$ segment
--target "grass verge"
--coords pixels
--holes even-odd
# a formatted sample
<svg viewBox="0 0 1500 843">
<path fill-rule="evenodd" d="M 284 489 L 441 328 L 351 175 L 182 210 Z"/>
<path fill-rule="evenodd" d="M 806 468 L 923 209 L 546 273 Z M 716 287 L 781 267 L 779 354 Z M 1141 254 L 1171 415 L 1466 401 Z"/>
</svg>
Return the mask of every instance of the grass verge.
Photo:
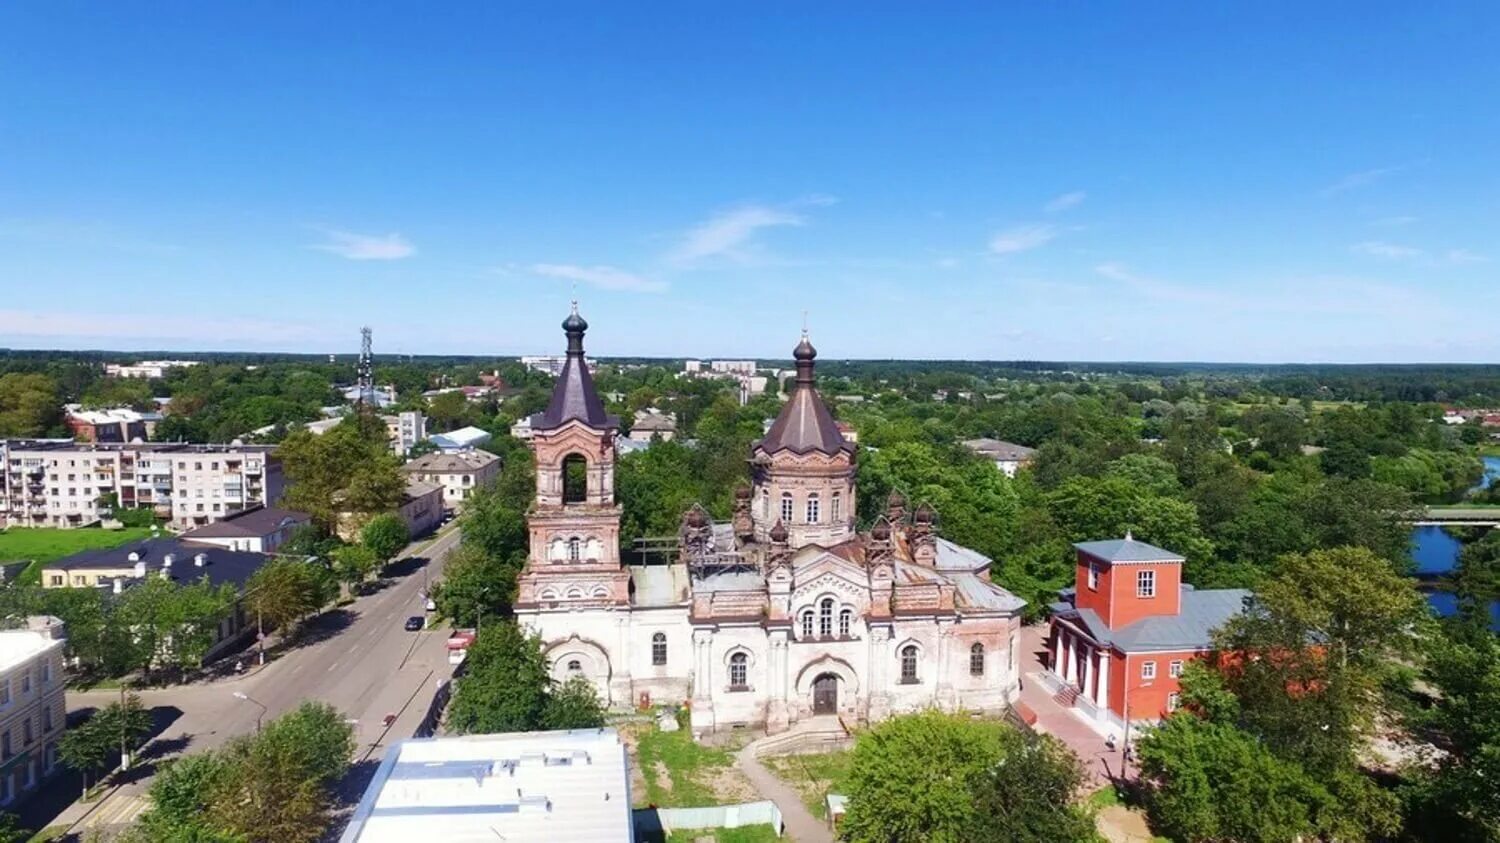
<svg viewBox="0 0 1500 843">
<path fill-rule="evenodd" d="M 716 843 L 772 843 L 780 840 L 772 826 L 768 824 L 762 824 L 730 829 L 687 829 L 674 832 L 666 837 L 667 843 L 695 843 L 695 841 L 712 840 Z"/>
<path fill-rule="evenodd" d="M 725 749 L 702 746 L 693 740 L 690 730 L 685 727 L 673 732 L 661 732 L 653 724 L 634 730 L 636 735 L 636 756 L 645 785 L 644 799 L 637 798 L 644 804 L 653 804 L 659 807 L 696 807 L 720 804 L 723 800 L 716 795 L 712 779 L 733 765 L 733 754 Z"/>
<path fill-rule="evenodd" d="M 36 584 L 40 582 L 41 568 L 45 563 L 86 550 L 112 547 L 149 537 L 149 528 L 125 528 L 111 531 L 95 527 L 70 529 L 30 527 L 13 527 L 0 532 L 0 562 L 26 560 L 33 562 L 17 579 L 21 584 Z"/>
<path fill-rule="evenodd" d="M 804 803 L 816 817 L 827 821 L 826 797 L 829 792 L 840 792 L 849 773 L 852 761 L 852 750 L 842 750 L 828 753 L 761 757 L 760 761 L 779 778 L 798 792 Z"/>
</svg>

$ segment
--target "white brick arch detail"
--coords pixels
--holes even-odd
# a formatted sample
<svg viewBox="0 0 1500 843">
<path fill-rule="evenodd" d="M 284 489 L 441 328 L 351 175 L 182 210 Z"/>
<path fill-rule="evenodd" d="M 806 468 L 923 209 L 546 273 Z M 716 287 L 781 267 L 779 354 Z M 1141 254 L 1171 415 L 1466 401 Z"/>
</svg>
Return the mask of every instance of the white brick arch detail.
<svg viewBox="0 0 1500 843">
<path fill-rule="evenodd" d="M 593 683 L 601 701 L 607 706 L 613 704 L 610 695 L 610 682 L 613 671 L 607 651 L 596 642 L 574 635 L 566 639 L 549 643 L 543 651 L 548 663 L 550 677 L 557 682 L 565 682 L 574 675 L 581 675 Z M 578 662 L 579 671 L 572 670 L 570 664 Z"/>
<path fill-rule="evenodd" d="M 839 678 L 841 685 L 839 691 L 840 699 L 853 699 L 859 695 L 861 686 L 858 673 L 846 660 L 829 655 L 824 655 L 805 664 L 796 675 L 795 686 L 797 693 L 810 708 L 812 704 L 813 684 L 816 678 L 825 673 L 833 674 Z"/>
</svg>

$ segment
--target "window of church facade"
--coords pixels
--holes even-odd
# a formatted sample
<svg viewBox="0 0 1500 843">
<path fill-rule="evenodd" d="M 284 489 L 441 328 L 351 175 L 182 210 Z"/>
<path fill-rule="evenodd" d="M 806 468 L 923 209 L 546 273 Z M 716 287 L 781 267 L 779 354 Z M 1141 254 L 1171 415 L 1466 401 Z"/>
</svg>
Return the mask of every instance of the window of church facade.
<svg viewBox="0 0 1500 843">
<path fill-rule="evenodd" d="M 900 654 L 901 684 L 917 684 L 919 680 L 917 670 L 919 653 L 916 645 L 908 645 L 902 649 Z"/>
<path fill-rule="evenodd" d="M 568 661 L 567 666 L 567 670 L 569 674 L 576 675 L 582 673 L 582 666 L 580 661 L 576 659 Z"/>
<path fill-rule="evenodd" d="M 822 599 L 819 609 L 819 634 L 823 637 L 831 637 L 833 633 L 833 624 L 834 602 L 832 597 Z"/>
<path fill-rule="evenodd" d="M 792 495 L 789 493 L 783 493 L 781 500 L 781 521 L 785 524 L 791 524 L 794 516 L 794 503 Z"/>
<path fill-rule="evenodd" d="M 748 690 L 747 674 L 748 670 L 748 656 L 744 653 L 736 653 L 730 656 L 729 665 L 729 672 L 730 686 L 729 691 L 743 691 Z"/>
<path fill-rule="evenodd" d="M 838 492 L 834 492 L 831 498 L 831 520 L 836 524 L 840 522 L 842 518 L 842 500 L 841 496 Z"/>
<path fill-rule="evenodd" d="M 970 659 L 969 668 L 972 676 L 983 676 L 985 672 L 985 649 L 982 643 L 974 643 L 970 649 Z"/>
<path fill-rule="evenodd" d="M 588 489 L 587 461 L 584 456 L 574 453 L 565 457 L 562 463 L 563 503 L 580 503 L 586 501 Z"/>
<path fill-rule="evenodd" d="M 581 561 L 581 540 L 577 537 L 570 537 L 567 542 L 567 557 L 569 562 L 577 562 Z"/>
<path fill-rule="evenodd" d="M 820 501 L 816 493 L 811 493 L 808 497 L 806 504 L 806 519 L 807 523 L 812 524 L 820 523 Z"/>
<path fill-rule="evenodd" d="M 852 610 L 845 608 L 839 614 L 839 633 L 840 637 L 847 638 L 851 636 L 852 616 Z"/>
<path fill-rule="evenodd" d="M 667 664 L 667 643 L 665 634 L 657 631 L 652 638 L 652 661 L 653 665 L 661 666 Z"/>
<path fill-rule="evenodd" d="M 801 635 L 805 638 L 811 638 L 814 633 L 814 612 L 810 609 L 803 611 L 801 618 Z"/>
<path fill-rule="evenodd" d="M 1137 598 L 1152 598 L 1155 594 L 1155 571 L 1150 569 L 1138 571 L 1137 578 Z"/>
</svg>

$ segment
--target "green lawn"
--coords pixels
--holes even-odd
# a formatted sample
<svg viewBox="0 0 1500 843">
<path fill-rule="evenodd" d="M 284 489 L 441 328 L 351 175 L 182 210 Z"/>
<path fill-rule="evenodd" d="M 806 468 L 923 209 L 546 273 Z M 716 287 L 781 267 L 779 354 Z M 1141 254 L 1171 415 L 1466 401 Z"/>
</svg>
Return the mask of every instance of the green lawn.
<svg viewBox="0 0 1500 843">
<path fill-rule="evenodd" d="M 22 528 L 12 527 L 0 533 L 0 562 L 35 560 L 19 578 L 21 583 L 34 584 L 40 581 L 40 568 L 42 564 L 89 549 L 112 547 L 150 536 L 149 528 L 126 528 L 115 530 L 96 528 L 63 529 L 55 528 Z"/>
<path fill-rule="evenodd" d="M 682 728 L 674 732 L 663 732 L 652 725 L 637 732 L 636 758 L 646 785 L 645 794 L 635 794 L 638 805 L 653 804 L 659 807 L 697 807 L 721 804 L 726 801 L 714 793 L 714 779 L 733 766 L 733 756 L 729 750 L 703 746 L 694 741 L 689 729 Z"/>
<path fill-rule="evenodd" d="M 827 814 L 825 797 L 829 792 L 840 793 L 848 774 L 852 759 L 852 751 L 842 750 L 826 753 L 762 757 L 761 762 L 779 778 L 797 791 L 811 812 L 820 819 L 827 820 Z"/>
</svg>

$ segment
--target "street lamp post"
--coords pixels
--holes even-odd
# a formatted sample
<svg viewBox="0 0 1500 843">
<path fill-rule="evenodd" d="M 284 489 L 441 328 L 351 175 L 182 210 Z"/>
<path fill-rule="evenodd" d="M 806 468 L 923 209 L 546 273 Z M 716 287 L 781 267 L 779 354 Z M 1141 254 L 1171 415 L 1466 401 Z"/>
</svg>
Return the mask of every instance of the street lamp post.
<svg viewBox="0 0 1500 843">
<path fill-rule="evenodd" d="M 1152 681 L 1147 681 L 1133 688 L 1128 687 L 1128 675 L 1123 699 L 1124 739 L 1122 743 L 1122 772 L 1128 772 L 1128 765 L 1131 757 L 1130 746 L 1130 734 L 1131 724 L 1129 712 L 1131 691 L 1151 687 Z"/>
<path fill-rule="evenodd" d="M 240 700 L 249 702 L 257 706 L 260 710 L 257 716 L 257 725 L 256 730 L 258 735 L 261 732 L 263 716 L 267 713 L 267 707 L 243 692 L 236 691 L 231 695 Z"/>
</svg>

